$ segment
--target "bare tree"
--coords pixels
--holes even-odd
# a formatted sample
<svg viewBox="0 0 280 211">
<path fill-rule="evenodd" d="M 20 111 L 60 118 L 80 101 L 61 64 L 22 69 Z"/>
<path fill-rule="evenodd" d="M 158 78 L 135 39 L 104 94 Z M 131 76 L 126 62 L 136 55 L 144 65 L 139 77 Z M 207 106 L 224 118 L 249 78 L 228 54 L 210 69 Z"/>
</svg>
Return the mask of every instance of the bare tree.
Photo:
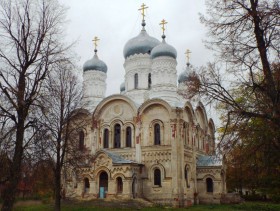
<svg viewBox="0 0 280 211">
<path fill-rule="evenodd" d="M 40 144 L 39 153 L 35 153 L 53 161 L 54 184 L 55 196 L 55 210 L 60 210 L 61 195 L 63 195 L 63 192 L 61 180 L 63 176 L 62 171 L 63 168 L 74 167 L 78 167 L 88 158 L 88 154 L 83 142 L 79 143 L 79 133 L 84 132 L 88 123 L 84 117 L 88 117 L 88 114 L 83 112 L 82 105 L 82 88 L 76 76 L 72 72 L 76 67 L 66 60 L 56 64 L 53 71 L 48 76 L 48 80 L 45 81 L 44 85 L 44 94 L 42 95 L 41 106 L 42 115 L 40 115 L 38 122 L 41 127 L 42 136 L 38 138 L 42 141 L 34 144 Z"/>
<path fill-rule="evenodd" d="M 6 121 L 0 122 L 7 125 L 4 127 L 14 130 L 14 137 L 9 144 L 9 148 L 12 152 L 11 157 L 11 163 L 8 182 L 6 184 L 7 187 L 4 193 L 4 200 L 2 210 L 12 210 L 13 205 L 18 182 L 20 177 L 21 164 L 25 148 L 34 135 L 25 132 L 34 126 L 36 120 L 32 118 L 32 111 L 36 104 L 36 100 L 39 96 L 42 83 L 45 79 L 46 75 L 50 68 L 61 56 L 66 49 L 61 41 L 61 37 L 63 34 L 62 26 L 64 19 L 65 9 L 59 4 L 57 0 L 0 0 L 0 90 L 1 96 L 4 101 L 0 100 L 0 117 Z"/>
<path fill-rule="evenodd" d="M 216 52 L 217 60 L 206 67 L 201 68 L 199 78 L 200 83 L 194 83 L 195 87 L 190 87 L 191 91 L 201 94 L 209 101 L 219 103 L 219 107 L 227 113 L 225 123 L 243 121 L 247 121 L 253 118 L 259 118 L 269 122 L 277 128 L 280 128 L 280 88 L 279 84 L 280 30 L 280 10 L 279 1 L 275 0 L 230 0 L 226 1 L 222 0 L 207 1 L 208 13 L 206 16 L 201 16 L 201 20 L 208 29 L 210 39 L 206 41 L 208 47 Z"/>
</svg>

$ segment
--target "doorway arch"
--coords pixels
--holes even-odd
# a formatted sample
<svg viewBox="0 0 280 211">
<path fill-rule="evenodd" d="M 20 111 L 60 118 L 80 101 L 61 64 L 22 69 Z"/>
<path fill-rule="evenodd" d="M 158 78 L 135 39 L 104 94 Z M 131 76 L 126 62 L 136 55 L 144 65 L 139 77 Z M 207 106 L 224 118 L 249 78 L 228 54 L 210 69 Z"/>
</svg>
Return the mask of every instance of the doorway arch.
<svg viewBox="0 0 280 211">
<path fill-rule="evenodd" d="M 88 178 L 84 178 L 84 193 L 88 193 L 90 188 L 89 178 L 88 180 Z"/>
<path fill-rule="evenodd" d="M 103 171 L 102 171 L 99 176 L 99 197 L 101 198 L 105 198 L 106 196 L 106 194 L 108 190 L 108 176 L 107 172 Z"/>
</svg>

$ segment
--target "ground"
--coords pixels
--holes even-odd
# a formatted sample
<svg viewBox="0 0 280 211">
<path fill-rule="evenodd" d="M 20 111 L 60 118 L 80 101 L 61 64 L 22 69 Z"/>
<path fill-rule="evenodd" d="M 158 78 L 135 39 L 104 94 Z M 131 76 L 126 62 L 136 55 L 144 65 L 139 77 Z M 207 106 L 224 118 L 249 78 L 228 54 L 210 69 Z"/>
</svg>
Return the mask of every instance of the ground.
<svg viewBox="0 0 280 211">
<path fill-rule="evenodd" d="M 177 208 L 165 207 L 158 205 L 152 204 L 146 201 L 137 199 L 135 200 L 102 200 L 98 200 L 82 201 L 62 201 L 62 211 L 91 211 L 95 210 L 102 211 L 134 210 L 151 211 L 170 210 L 174 211 L 178 210 L 197 211 L 206 211 L 210 210 L 217 211 L 280 211 L 280 204 L 265 203 L 259 202 L 248 202 L 240 204 L 234 205 L 198 205 L 186 208 Z M 53 205 L 49 203 L 43 203 L 40 201 L 20 201 L 16 203 L 14 211 L 44 211 L 53 210 Z"/>
</svg>

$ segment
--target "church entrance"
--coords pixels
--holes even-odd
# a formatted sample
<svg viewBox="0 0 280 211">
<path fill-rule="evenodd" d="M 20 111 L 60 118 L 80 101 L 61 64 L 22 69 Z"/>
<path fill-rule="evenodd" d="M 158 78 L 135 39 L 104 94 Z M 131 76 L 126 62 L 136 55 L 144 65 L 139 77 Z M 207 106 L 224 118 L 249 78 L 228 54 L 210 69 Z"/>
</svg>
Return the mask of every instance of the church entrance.
<svg viewBox="0 0 280 211">
<path fill-rule="evenodd" d="M 108 190 L 108 174 L 105 171 L 101 172 L 101 173 L 99 177 L 99 198 L 106 198 L 106 194 Z"/>
</svg>

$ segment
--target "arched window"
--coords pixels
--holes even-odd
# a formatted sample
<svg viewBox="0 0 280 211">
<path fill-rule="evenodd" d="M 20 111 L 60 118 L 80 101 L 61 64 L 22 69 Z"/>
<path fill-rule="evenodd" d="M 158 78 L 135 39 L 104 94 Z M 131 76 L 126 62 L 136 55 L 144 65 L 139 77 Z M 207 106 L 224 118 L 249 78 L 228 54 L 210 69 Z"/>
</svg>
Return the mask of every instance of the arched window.
<svg viewBox="0 0 280 211">
<path fill-rule="evenodd" d="M 202 144 L 202 148 L 204 151 L 205 147 L 205 137 L 203 137 Z"/>
<path fill-rule="evenodd" d="M 105 148 L 109 148 L 109 130 L 108 129 L 104 129 L 103 140 L 103 147 Z"/>
<path fill-rule="evenodd" d="M 114 148 L 120 148 L 121 146 L 120 147 L 121 141 L 121 128 L 120 124 L 116 124 L 114 127 Z"/>
<path fill-rule="evenodd" d="M 90 186 L 89 179 L 88 178 L 84 178 L 84 191 L 86 194 L 89 190 Z"/>
<path fill-rule="evenodd" d="M 131 147 L 131 138 L 132 134 L 131 131 L 131 127 L 127 127 L 126 130 L 126 147 Z"/>
<path fill-rule="evenodd" d="M 154 144 L 156 145 L 160 145 L 160 126 L 157 122 L 154 126 Z"/>
<path fill-rule="evenodd" d="M 117 193 L 122 193 L 123 191 L 123 182 L 121 177 L 117 177 Z"/>
<path fill-rule="evenodd" d="M 154 185 L 161 186 L 161 173 L 159 169 L 155 169 L 154 172 Z"/>
<path fill-rule="evenodd" d="M 137 72 L 134 76 L 134 88 L 137 89 L 138 89 L 138 76 Z"/>
<path fill-rule="evenodd" d="M 206 181 L 207 192 L 212 193 L 213 193 L 213 180 L 211 178 L 207 178 Z"/>
<path fill-rule="evenodd" d="M 148 87 L 150 90 L 152 82 L 151 77 L 151 73 L 149 73 L 148 76 Z"/>
<path fill-rule="evenodd" d="M 184 130 L 183 129 L 184 137 L 184 144 L 187 145 L 188 143 L 189 136 L 188 129 L 189 128 L 188 123 L 184 122 L 183 126 Z"/>
<path fill-rule="evenodd" d="M 185 175 L 186 185 L 189 189 L 190 186 L 189 181 L 189 168 L 187 165 L 185 168 Z"/>
<path fill-rule="evenodd" d="M 85 136 L 83 131 L 80 131 L 79 134 L 79 150 L 82 151 L 84 150 L 84 140 Z"/>
</svg>

